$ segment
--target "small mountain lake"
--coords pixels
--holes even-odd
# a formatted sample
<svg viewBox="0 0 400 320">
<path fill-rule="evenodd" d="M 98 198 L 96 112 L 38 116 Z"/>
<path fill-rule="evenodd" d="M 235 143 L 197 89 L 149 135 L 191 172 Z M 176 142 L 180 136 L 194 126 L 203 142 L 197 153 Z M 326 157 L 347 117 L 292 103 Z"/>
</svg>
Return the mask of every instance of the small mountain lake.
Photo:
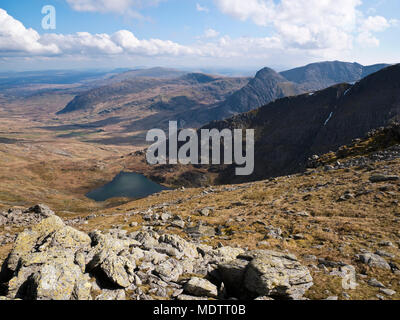
<svg viewBox="0 0 400 320">
<path fill-rule="evenodd" d="M 123 197 L 135 199 L 147 197 L 147 196 L 169 189 L 150 180 L 144 176 L 138 173 L 120 172 L 111 182 L 105 185 L 86 194 L 87 197 L 98 202 L 105 201 L 112 198 L 118 198 Z"/>
</svg>

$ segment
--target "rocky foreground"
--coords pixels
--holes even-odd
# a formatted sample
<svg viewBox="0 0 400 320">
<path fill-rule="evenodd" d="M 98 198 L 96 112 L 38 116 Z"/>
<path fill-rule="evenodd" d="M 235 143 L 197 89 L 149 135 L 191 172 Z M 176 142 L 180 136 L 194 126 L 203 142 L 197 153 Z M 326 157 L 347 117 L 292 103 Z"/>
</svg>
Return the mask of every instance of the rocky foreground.
<svg viewBox="0 0 400 320">
<path fill-rule="evenodd" d="M 0 213 L 0 293 L 3 299 L 194 299 L 281 299 L 400 300 L 400 155 L 398 130 L 382 129 L 372 136 L 342 148 L 338 152 L 312 158 L 309 170 L 300 174 L 246 184 L 169 190 L 145 198 L 104 209 L 65 213 L 61 207 L 57 207 L 57 215 L 45 205 L 38 205 L 28 209 L 19 206 Z"/>
<path fill-rule="evenodd" d="M 299 263 L 295 256 L 287 253 L 264 250 L 246 251 L 240 248 L 227 247 L 221 246 L 216 249 L 206 245 L 191 243 L 176 235 L 146 231 L 129 233 L 119 230 L 109 233 L 95 231 L 87 234 L 68 226 L 57 216 L 46 208 L 38 206 L 37 215 L 43 219 L 40 223 L 18 235 L 11 252 L 2 267 L 0 278 L 3 285 L 2 299 L 73 300 L 120 300 L 124 299 L 147 300 L 156 298 L 185 300 L 210 299 L 302 299 L 304 294 L 313 284 L 313 280 L 308 269 Z"/>
</svg>

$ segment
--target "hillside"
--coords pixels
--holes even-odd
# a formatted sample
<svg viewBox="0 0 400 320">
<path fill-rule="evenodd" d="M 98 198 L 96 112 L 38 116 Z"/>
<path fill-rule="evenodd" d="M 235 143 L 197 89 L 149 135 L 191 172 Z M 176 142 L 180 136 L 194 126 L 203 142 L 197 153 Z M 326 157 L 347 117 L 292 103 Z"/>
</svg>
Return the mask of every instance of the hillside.
<svg viewBox="0 0 400 320">
<path fill-rule="evenodd" d="M 340 84 L 312 94 L 306 94 L 277 100 L 259 109 L 219 122 L 212 122 L 205 128 L 251 128 L 256 130 L 255 155 L 256 162 L 254 174 L 246 179 L 257 180 L 264 178 L 294 173 L 304 169 L 308 157 L 314 154 L 322 154 L 348 143 L 354 138 L 362 137 L 371 130 L 379 127 L 388 125 L 391 121 L 399 120 L 400 114 L 400 102 L 398 94 L 400 86 L 400 65 L 395 65 L 384 69 L 367 77 L 353 85 L 347 84 Z M 234 178 L 229 167 L 221 176 L 221 182 L 241 181 Z"/>
<path fill-rule="evenodd" d="M 222 102 L 205 110 L 199 110 L 193 113 L 180 115 L 188 122 L 194 119 L 203 124 L 216 120 L 222 120 L 241 113 L 251 111 L 278 99 L 285 97 L 295 96 L 302 93 L 324 89 L 335 84 L 344 83 L 352 83 L 360 80 L 370 74 L 380 70 L 388 65 L 381 64 L 365 67 L 356 63 L 336 62 L 325 62 L 317 63 L 279 73 L 269 68 L 264 68 L 258 72 L 255 76 L 246 86 L 234 93 Z"/>
<path fill-rule="evenodd" d="M 57 299 L 182 300 L 243 298 L 250 299 L 286 299 L 373 300 L 399 299 L 400 246 L 398 197 L 400 177 L 396 173 L 400 172 L 399 125 L 373 132 L 365 139 L 358 139 L 345 148 L 351 152 L 342 154 L 340 162 L 328 166 L 324 163 L 303 173 L 251 183 L 192 189 L 171 190 L 109 209 L 102 209 L 85 213 L 62 215 L 64 222 L 55 216 L 50 209 L 42 205 L 29 208 L 14 208 L 0 214 L 0 259 L 5 259 L 0 277 L 0 296 L 45 299 L 50 296 Z M 58 274 L 57 281 L 39 275 L 50 269 Z M 273 280 L 269 286 L 261 281 L 264 276 Z M 281 287 L 275 287 L 290 275 L 290 280 Z M 30 231 L 22 232 L 25 228 L 41 222 Z M 323 160 L 333 155 L 322 155 Z M 13 245 L 16 233 L 20 235 Z"/>
<path fill-rule="evenodd" d="M 193 113 L 197 110 L 205 110 L 211 105 L 218 103 L 247 84 L 249 80 L 248 78 L 231 78 L 193 73 L 173 79 L 162 79 L 138 77 L 134 79 L 114 83 L 96 88 L 78 95 L 57 113 L 58 120 L 73 129 L 100 128 L 107 131 L 100 139 L 86 141 L 104 144 L 133 144 L 141 146 L 145 144 L 144 137 L 146 131 L 156 127 L 164 129 L 168 127 L 168 121 L 178 120 L 182 126 L 196 127 L 203 124 L 196 119 L 189 120 L 183 115 Z M 63 131 L 65 126 L 56 124 L 50 129 L 56 131 Z"/>
<path fill-rule="evenodd" d="M 204 124 L 211 121 L 228 118 L 235 114 L 246 112 L 275 100 L 283 97 L 296 95 L 303 92 L 301 88 L 295 84 L 288 81 L 282 76 L 270 68 L 265 68 L 259 71 L 258 71 L 254 78 L 245 86 L 231 95 L 224 101 L 205 110 L 199 110 L 195 113 L 183 115 L 186 121 L 190 121 L 190 119 L 199 119 L 199 122 Z"/>
<path fill-rule="evenodd" d="M 287 71 L 280 74 L 269 68 L 264 68 L 256 73 L 255 78 L 231 78 L 199 73 L 187 73 L 171 69 L 158 68 L 128 71 L 98 83 L 101 86 L 79 94 L 57 113 L 61 121 L 66 121 L 77 128 L 100 128 L 109 127 L 113 132 L 105 134 L 103 138 L 90 142 L 126 144 L 130 141 L 143 145 L 144 131 L 156 127 L 166 128 L 170 120 L 178 120 L 184 127 L 199 127 L 212 121 L 225 119 L 237 114 L 252 110 L 284 97 L 293 96 L 343 82 L 351 83 L 359 80 L 370 73 L 381 69 L 385 65 L 377 65 L 366 67 L 356 64 L 341 62 L 323 62 Z M 136 132 L 132 137 L 131 132 Z"/>
<path fill-rule="evenodd" d="M 387 64 L 378 64 L 370 66 L 366 66 L 356 63 L 349 63 L 337 61 L 331 62 L 323 62 L 310 64 L 306 66 L 293 69 L 279 73 L 286 79 L 300 85 L 307 90 L 320 90 L 335 84 L 347 82 L 348 83 L 352 83 L 358 81 L 367 76 L 388 66 Z"/>
</svg>

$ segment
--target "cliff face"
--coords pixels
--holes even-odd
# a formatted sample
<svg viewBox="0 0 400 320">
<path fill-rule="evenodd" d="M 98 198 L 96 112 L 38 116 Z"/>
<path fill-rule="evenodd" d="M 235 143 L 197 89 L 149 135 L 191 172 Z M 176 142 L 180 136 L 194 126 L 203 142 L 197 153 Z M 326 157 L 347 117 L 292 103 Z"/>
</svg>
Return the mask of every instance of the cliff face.
<svg viewBox="0 0 400 320">
<path fill-rule="evenodd" d="M 258 72 L 254 78 L 245 86 L 231 95 L 224 101 L 213 106 L 195 111 L 189 114 L 182 114 L 179 116 L 190 122 L 196 119 L 197 123 L 207 123 L 216 120 L 226 119 L 234 115 L 250 111 L 270 103 L 280 98 L 289 97 L 312 91 L 321 90 L 333 85 L 344 83 L 353 83 L 360 80 L 372 73 L 378 71 L 387 66 L 383 64 L 370 66 L 365 67 L 357 63 L 336 62 L 325 62 L 317 63 L 279 73 L 269 68 L 264 68 Z"/>
<path fill-rule="evenodd" d="M 273 176 L 278 176 L 298 172 L 304 169 L 308 157 L 314 154 L 321 154 L 337 148 L 342 145 L 349 143 L 354 138 L 362 137 L 372 129 L 388 125 L 391 121 L 400 120 L 400 64 L 382 70 L 367 77 L 354 85 L 346 84 L 340 84 L 318 92 L 280 99 L 251 112 L 239 115 L 225 121 L 211 123 L 206 127 L 226 128 L 247 128 L 256 130 L 255 153 L 255 171 L 252 176 L 240 179 L 257 180 Z M 232 182 L 239 178 L 233 176 L 229 167 L 221 176 L 223 182 Z"/>
</svg>

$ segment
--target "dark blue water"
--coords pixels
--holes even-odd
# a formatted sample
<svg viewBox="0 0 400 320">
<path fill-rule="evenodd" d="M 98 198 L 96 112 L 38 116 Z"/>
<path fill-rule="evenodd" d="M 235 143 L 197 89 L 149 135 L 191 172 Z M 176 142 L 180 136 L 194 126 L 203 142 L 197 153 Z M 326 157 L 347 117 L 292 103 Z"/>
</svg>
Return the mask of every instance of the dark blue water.
<svg viewBox="0 0 400 320">
<path fill-rule="evenodd" d="M 168 190 L 168 188 L 162 186 L 150 180 L 144 176 L 140 174 L 135 173 L 121 172 L 109 183 L 101 187 L 90 192 L 86 196 L 89 198 L 99 202 L 107 200 L 113 198 L 123 197 L 136 199 L 145 197 L 162 191 L 163 190 Z"/>
</svg>

